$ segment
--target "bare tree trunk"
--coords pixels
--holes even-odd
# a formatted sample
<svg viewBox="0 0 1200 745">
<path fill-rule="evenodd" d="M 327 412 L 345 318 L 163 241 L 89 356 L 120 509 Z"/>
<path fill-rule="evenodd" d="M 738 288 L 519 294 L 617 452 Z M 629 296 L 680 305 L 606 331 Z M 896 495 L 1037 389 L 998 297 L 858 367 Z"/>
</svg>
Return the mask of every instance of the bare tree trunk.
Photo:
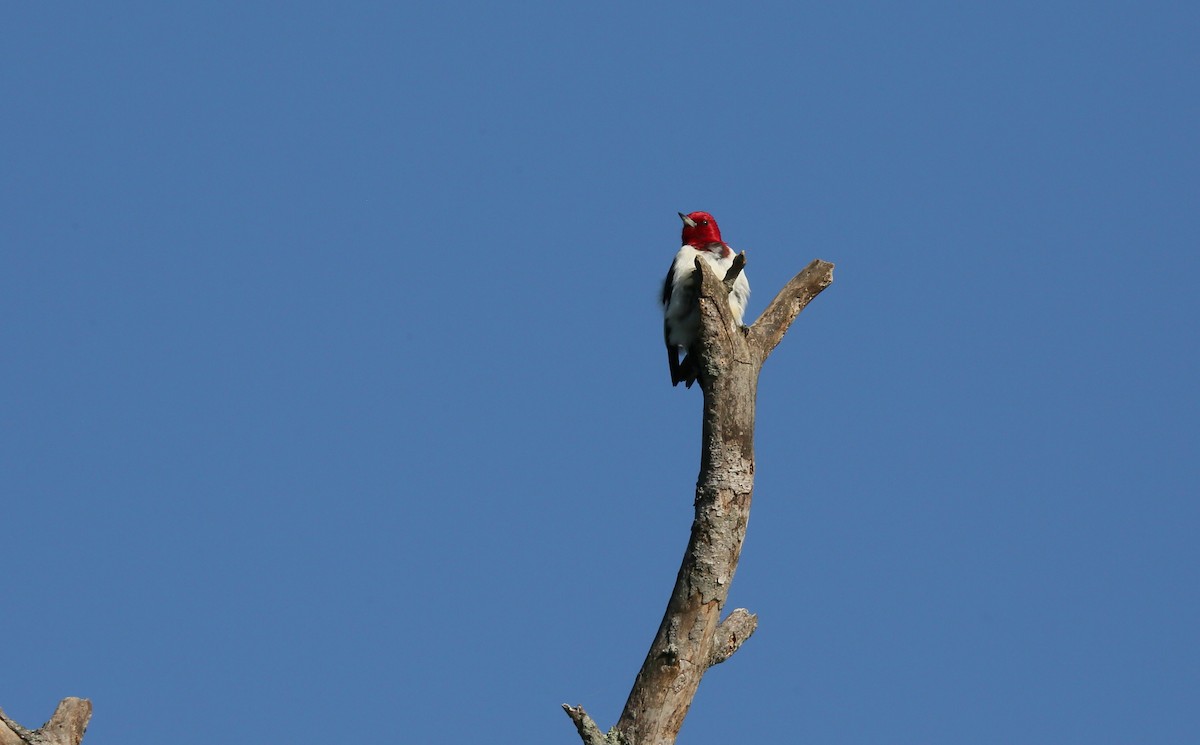
<svg viewBox="0 0 1200 745">
<path fill-rule="evenodd" d="M 92 712 L 92 706 L 90 700 L 71 697 L 62 700 L 49 720 L 38 730 L 28 730 L 9 718 L 0 709 L 0 745 L 79 745 L 83 737 Z"/>
<path fill-rule="evenodd" d="M 751 327 L 735 326 L 727 299 L 732 283 L 746 263 L 742 253 L 722 282 L 703 260 L 696 260 L 702 335 L 692 354 L 698 355 L 698 379 L 704 394 L 701 460 L 691 536 L 666 612 L 617 725 L 605 735 L 581 706 L 563 705 L 586 745 L 671 745 L 675 740 L 705 670 L 728 659 L 755 630 L 758 617 L 739 607 L 720 620 L 745 536 L 753 490 L 754 462 L 753 442 L 757 383 L 762 365 L 805 305 L 832 282 L 833 264 L 816 259 L 785 286 Z"/>
</svg>

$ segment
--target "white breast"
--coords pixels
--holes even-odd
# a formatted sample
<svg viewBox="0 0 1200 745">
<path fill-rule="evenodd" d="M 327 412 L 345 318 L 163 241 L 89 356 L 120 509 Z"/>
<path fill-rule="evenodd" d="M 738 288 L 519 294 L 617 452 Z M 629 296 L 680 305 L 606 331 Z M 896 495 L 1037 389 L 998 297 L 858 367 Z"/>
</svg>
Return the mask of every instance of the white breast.
<svg viewBox="0 0 1200 745">
<path fill-rule="evenodd" d="M 695 257 L 700 256 L 714 268 L 719 277 L 723 277 L 733 261 L 734 253 L 725 259 L 710 252 L 698 250 L 685 244 L 676 255 L 672 269 L 672 285 L 670 297 L 664 309 L 668 332 L 668 341 L 672 344 L 687 348 L 694 342 L 698 331 L 699 318 L 691 298 L 691 281 L 695 268 Z M 743 271 L 737 279 L 729 296 L 729 304 L 736 324 L 741 326 L 750 291 L 746 275 Z"/>
</svg>

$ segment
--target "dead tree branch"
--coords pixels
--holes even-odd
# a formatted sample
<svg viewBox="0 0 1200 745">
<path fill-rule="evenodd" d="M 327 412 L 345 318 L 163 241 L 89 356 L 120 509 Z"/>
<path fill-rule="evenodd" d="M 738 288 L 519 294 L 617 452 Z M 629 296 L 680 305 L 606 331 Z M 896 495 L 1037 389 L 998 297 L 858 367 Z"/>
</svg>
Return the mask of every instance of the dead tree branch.
<svg viewBox="0 0 1200 745">
<path fill-rule="evenodd" d="M 731 657 L 756 628 L 758 617 L 744 609 L 735 609 L 722 622 L 721 615 L 744 541 L 753 489 L 754 465 L 753 443 L 757 382 L 761 367 L 802 309 L 832 281 L 833 264 L 815 260 L 785 286 L 756 322 L 748 328 L 735 325 L 727 299 L 734 280 L 745 265 L 744 254 L 738 256 L 725 278 L 719 278 L 701 259 L 696 259 L 701 336 L 689 355 L 695 355 L 703 399 L 701 463 L 695 498 L 695 517 L 690 538 L 664 617 L 616 726 L 605 736 L 580 707 L 563 706 L 577 727 L 585 745 L 670 745 L 676 738 L 705 670 Z"/>
<path fill-rule="evenodd" d="M 37 730 L 29 730 L 16 723 L 0 710 L 0 745 L 80 745 L 92 712 L 91 702 L 86 699 L 69 697 L 62 700 L 49 720 Z"/>
<path fill-rule="evenodd" d="M 581 706 L 570 706 L 564 703 L 562 707 L 573 721 L 585 745 L 611 745 L 611 742 Z"/>
</svg>

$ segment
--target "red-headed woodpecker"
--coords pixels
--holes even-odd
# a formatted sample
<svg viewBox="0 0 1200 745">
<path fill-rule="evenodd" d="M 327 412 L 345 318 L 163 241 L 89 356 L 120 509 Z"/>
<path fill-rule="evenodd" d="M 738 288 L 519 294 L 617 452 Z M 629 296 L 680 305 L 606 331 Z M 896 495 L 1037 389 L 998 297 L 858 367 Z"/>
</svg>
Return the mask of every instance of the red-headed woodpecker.
<svg viewBox="0 0 1200 745">
<path fill-rule="evenodd" d="M 680 363 L 679 352 L 681 348 L 687 355 L 699 332 L 699 315 L 694 301 L 693 278 L 696 256 L 704 257 L 722 279 L 734 260 L 735 252 L 723 241 L 716 220 L 707 212 L 693 212 L 689 214 L 678 213 L 683 222 L 682 244 L 663 283 L 662 301 L 664 312 L 664 334 L 673 386 L 683 381 L 689 389 L 696 378 L 696 370 L 687 356 Z M 750 290 L 746 276 L 743 271 L 737 278 L 728 299 L 735 323 L 741 325 Z"/>
</svg>

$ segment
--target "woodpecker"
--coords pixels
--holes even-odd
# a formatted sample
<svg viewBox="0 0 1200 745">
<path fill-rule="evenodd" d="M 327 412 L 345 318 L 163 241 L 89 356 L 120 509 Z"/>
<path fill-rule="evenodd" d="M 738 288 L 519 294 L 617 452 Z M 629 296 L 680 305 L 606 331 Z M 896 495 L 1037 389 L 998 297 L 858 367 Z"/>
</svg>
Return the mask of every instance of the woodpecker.
<svg viewBox="0 0 1200 745">
<path fill-rule="evenodd" d="M 722 279 L 736 257 L 733 249 L 722 240 L 719 228 L 713 216 L 706 212 L 693 212 L 689 214 L 678 213 L 683 222 L 682 244 L 665 279 L 662 290 L 662 302 L 664 314 L 664 335 L 673 387 L 684 381 L 689 389 L 696 378 L 696 371 L 688 356 L 680 362 L 679 354 L 680 348 L 687 355 L 699 332 L 699 314 L 694 300 L 693 279 L 696 256 L 703 257 L 714 269 Z M 750 292 L 747 276 L 742 271 L 735 281 L 729 302 L 735 323 L 740 326 Z"/>
</svg>

